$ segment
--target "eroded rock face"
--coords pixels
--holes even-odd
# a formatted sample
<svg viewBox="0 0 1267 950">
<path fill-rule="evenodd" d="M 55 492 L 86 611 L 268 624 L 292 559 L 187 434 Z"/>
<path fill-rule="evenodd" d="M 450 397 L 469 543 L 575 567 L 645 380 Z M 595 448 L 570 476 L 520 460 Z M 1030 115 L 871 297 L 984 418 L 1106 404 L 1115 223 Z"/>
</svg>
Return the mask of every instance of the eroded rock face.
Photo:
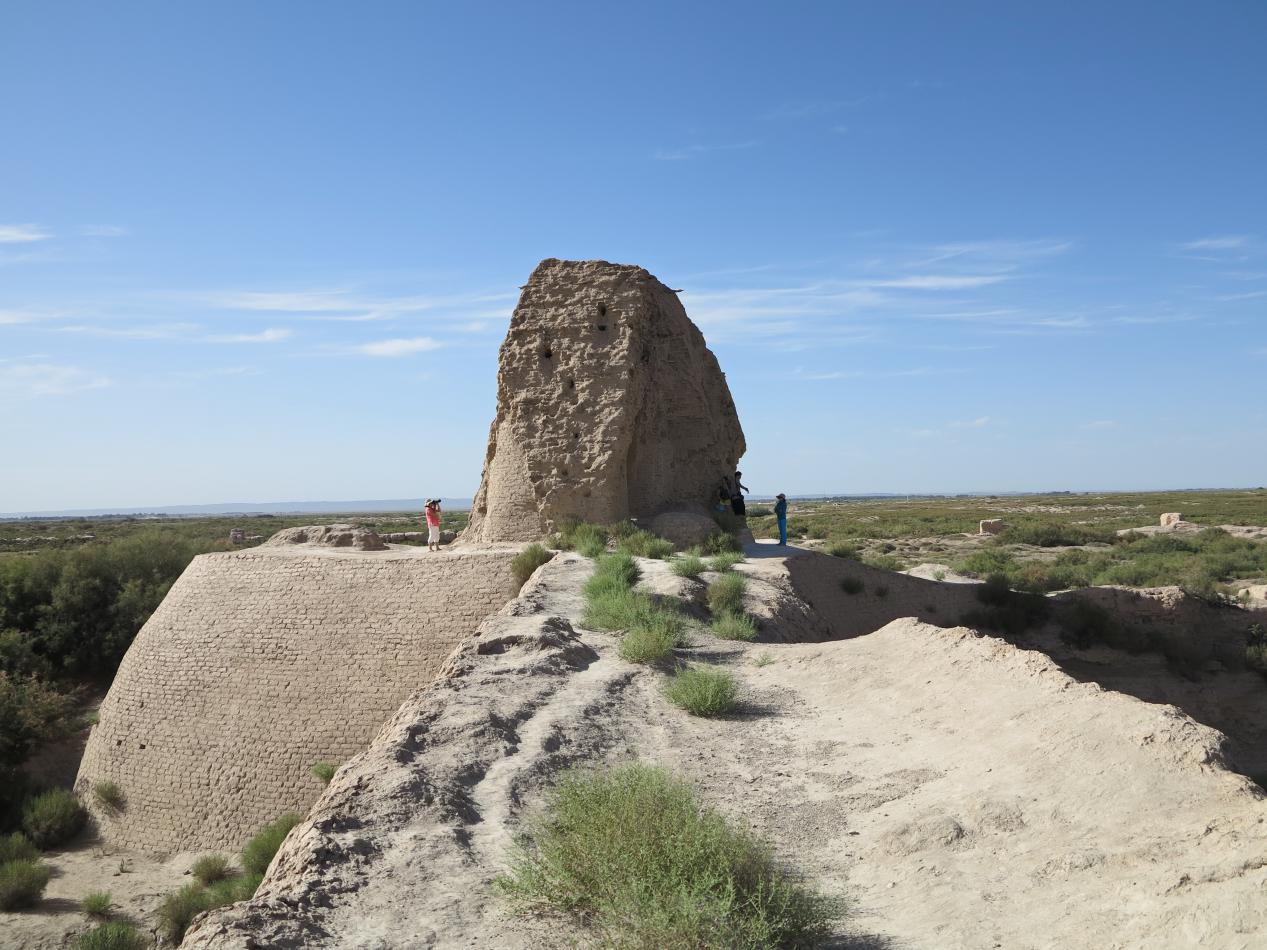
<svg viewBox="0 0 1267 950">
<path fill-rule="evenodd" d="M 560 519 L 571 516 L 603 524 L 628 518 L 650 518 L 668 509 L 705 508 L 745 450 L 744 438 L 724 375 L 673 291 L 641 267 L 598 262 L 544 260 L 524 288 L 500 352 L 497 413 L 491 428 L 484 472 L 464 541 L 528 541 L 545 535 Z"/>
<path fill-rule="evenodd" d="M 304 526 L 284 529 L 276 533 L 265 542 L 264 546 L 305 545 L 348 548 L 375 551 L 387 548 L 378 534 L 371 530 L 341 523 L 339 524 Z"/>
</svg>

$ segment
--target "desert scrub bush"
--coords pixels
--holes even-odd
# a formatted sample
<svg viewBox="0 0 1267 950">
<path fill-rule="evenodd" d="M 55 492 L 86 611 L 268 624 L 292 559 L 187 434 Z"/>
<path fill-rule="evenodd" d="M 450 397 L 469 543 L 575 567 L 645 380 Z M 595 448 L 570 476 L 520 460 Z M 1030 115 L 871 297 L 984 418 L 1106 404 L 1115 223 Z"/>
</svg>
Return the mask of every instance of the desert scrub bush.
<svg viewBox="0 0 1267 950">
<path fill-rule="evenodd" d="M 234 872 L 229 859 L 223 855 L 217 854 L 211 854 L 198 859 L 194 863 L 191 868 L 191 872 L 194 878 L 203 885 L 209 885 L 230 877 Z"/>
<path fill-rule="evenodd" d="M 511 566 L 512 574 L 517 584 L 522 587 L 538 568 L 552 559 L 552 553 L 539 543 L 534 543 L 527 546 L 512 559 Z"/>
<path fill-rule="evenodd" d="M 875 596 L 880 599 L 886 599 L 889 593 L 889 589 L 887 585 L 877 584 L 873 589 Z"/>
<path fill-rule="evenodd" d="M 4 836 L 0 836 L 0 864 L 6 864 L 13 861 L 33 861 L 38 859 L 40 851 L 27 837 L 18 831 Z"/>
<path fill-rule="evenodd" d="M 1246 637 L 1246 660 L 1248 667 L 1264 675 L 1267 675 L 1267 633 L 1262 624 L 1255 623 L 1249 626 Z"/>
<path fill-rule="evenodd" d="M 1045 621 L 1050 614 L 1050 604 L 1044 596 L 1011 590 L 1006 575 L 994 574 L 976 589 L 976 597 L 985 609 L 975 609 L 964 614 L 960 622 L 967 626 L 995 630 L 1011 635 L 1017 635 Z"/>
<path fill-rule="evenodd" d="M 726 613 L 741 613 L 743 608 L 743 598 L 747 581 L 743 575 L 735 573 L 725 573 L 708 585 L 707 598 L 710 611 L 716 616 Z"/>
<path fill-rule="evenodd" d="M 149 940 L 128 923 L 116 921 L 103 923 L 91 930 L 78 936 L 73 946 L 74 950 L 145 950 L 149 945 Z"/>
<path fill-rule="evenodd" d="M 753 660 L 753 666 L 759 668 L 765 667 L 774 663 L 775 659 L 773 655 L 767 652 L 759 655 Z"/>
<path fill-rule="evenodd" d="M 1001 533 L 995 536 L 995 544 L 1025 544 L 1042 547 L 1075 546 L 1093 542 L 1112 543 L 1117 539 L 1114 531 L 1101 528 L 1095 528 L 1084 525 L 1062 523 L 1053 521 L 1037 521 L 1009 526 Z"/>
<path fill-rule="evenodd" d="M 637 530 L 618 540 L 618 549 L 635 556 L 656 559 L 664 559 L 670 556 L 674 550 L 673 543 L 644 530 Z"/>
<path fill-rule="evenodd" d="M 844 559 L 857 560 L 859 557 L 859 550 L 855 545 L 845 542 L 837 542 L 829 547 L 827 553 L 832 556 Z"/>
<path fill-rule="evenodd" d="M 706 553 L 713 554 L 742 553 L 742 544 L 734 534 L 723 532 L 715 532 L 705 539 L 701 546 L 702 550 Z"/>
<path fill-rule="evenodd" d="M 106 780 L 95 783 L 93 787 L 93 796 L 96 802 L 104 808 L 114 812 L 122 809 L 125 801 L 125 797 L 121 788 L 116 782 Z"/>
<path fill-rule="evenodd" d="M 882 554 L 864 558 L 862 563 L 869 567 L 881 570 L 896 572 L 901 571 L 905 569 L 905 562 L 899 558 L 886 554 Z"/>
<path fill-rule="evenodd" d="M 709 569 L 714 572 L 723 573 L 730 572 L 735 565 L 742 562 L 744 558 L 742 554 L 737 552 L 726 552 L 715 555 L 709 560 Z"/>
<path fill-rule="evenodd" d="M 40 901 L 51 874 L 51 869 L 42 862 L 35 860 L 14 860 L 0 865 L 0 910 L 9 911 L 33 907 Z"/>
<path fill-rule="evenodd" d="M 850 595 L 857 595 L 865 590 L 865 584 L 857 578 L 848 576 L 841 579 L 840 584 L 841 589 L 846 593 Z"/>
<path fill-rule="evenodd" d="M 631 518 L 614 522 L 605 527 L 605 531 L 610 538 L 614 540 L 619 541 L 635 533 L 639 530 L 636 523 Z"/>
<path fill-rule="evenodd" d="M 696 578 L 707 568 L 703 559 L 697 555 L 687 554 L 675 558 L 670 561 L 670 569 L 675 575 L 690 578 Z"/>
<path fill-rule="evenodd" d="M 90 917 L 99 918 L 109 917 L 113 905 L 111 894 L 103 891 L 89 893 L 82 898 L 80 904 L 82 911 Z"/>
<path fill-rule="evenodd" d="M 602 945 L 645 948 L 762 947 L 814 947 L 826 934 L 835 909 L 831 903 L 795 880 L 776 863 L 769 848 L 716 811 L 698 802 L 693 787 L 661 769 L 635 763 L 604 771 L 567 773 L 547 796 L 545 811 L 529 818 L 510 858 L 511 871 L 497 879 L 497 888 L 519 912 L 553 911 L 589 925 Z"/>
<path fill-rule="evenodd" d="M 568 519 L 563 521 L 552 538 L 562 550 L 574 550 L 587 557 L 596 558 L 605 551 L 609 539 L 607 530 L 595 524 Z"/>
<path fill-rule="evenodd" d="M 666 611 L 660 614 L 649 615 L 646 620 L 632 627 L 622 636 L 618 648 L 619 655 L 628 662 L 641 663 L 652 663 L 667 658 L 682 641 L 684 626 L 680 618 L 672 615 Z"/>
<path fill-rule="evenodd" d="M 295 813 L 287 813 L 263 828 L 243 847 L 241 854 L 241 862 L 245 873 L 263 875 L 291 829 L 301 821 L 302 817 Z"/>
<path fill-rule="evenodd" d="M 705 717 L 713 717 L 726 714 L 734 708 L 738 689 L 734 675 L 728 671 L 704 665 L 692 665 L 677 671 L 669 680 L 665 688 L 665 695 L 673 703 L 693 715 Z"/>
<path fill-rule="evenodd" d="M 190 883 L 175 891 L 168 894 L 159 905 L 155 913 L 159 935 L 170 944 L 177 945 L 181 942 L 189 925 L 197 915 L 212 906 L 208 890 L 199 883 Z"/>
<path fill-rule="evenodd" d="M 332 779 L 337 770 L 337 766 L 331 763 L 323 761 L 320 761 L 313 764 L 310 770 L 311 774 L 327 786 Z"/>
<path fill-rule="evenodd" d="M 22 828 L 34 844 L 43 849 L 55 847 L 72 839 L 83 829 L 88 815 L 74 793 L 66 789 L 52 789 L 29 799 L 23 807 Z"/>
<path fill-rule="evenodd" d="M 998 548 L 986 548 L 975 552 L 960 560 L 954 566 L 957 571 L 971 576 L 980 577 L 996 574 L 1009 575 L 1017 569 L 1018 565 L 1012 554 Z"/>
<path fill-rule="evenodd" d="M 725 612 L 711 620 L 710 629 L 711 633 L 720 639 L 750 642 L 757 638 L 757 624 L 753 618 L 745 614 L 730 612 Z"/>
</svg>

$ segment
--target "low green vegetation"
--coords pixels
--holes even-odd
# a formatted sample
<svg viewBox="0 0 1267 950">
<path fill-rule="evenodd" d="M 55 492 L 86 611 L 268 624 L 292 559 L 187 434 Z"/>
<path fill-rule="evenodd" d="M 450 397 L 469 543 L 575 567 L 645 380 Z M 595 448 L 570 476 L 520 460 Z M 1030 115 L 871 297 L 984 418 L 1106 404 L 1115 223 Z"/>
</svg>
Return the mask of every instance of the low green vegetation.
<svg viewBox="0 0 1267 950">
<path fill-rule="evenodd" d="M 727 613 L 742 614 L 744 597 L 747 581 L 743 575 L 735 573 L 726 573 L 709 584 L 707 591 L 708 607 L 715 617 Z"/>
<path fill-rule="evenodd" d="M 191 873 L 196 880 L 204 885 L 210 885 L 234 875 L 234 870 L 227 856 L 216 854 L 210 854 L 197 859 L 191 867 Z"/>
<path fill-rule="evenodd" d="M 619 550 L 597 558 L 594 573 L 583 588 L 586 601 L 585 625 L 591 629 L 623 632 L 618 651 L 626 661 L 642 663 L 656 662 L 669 656 L 674 648 L 682 643 L 686 624 L 681 612 L 672 605 L 658 601 L 649 595 L 634 589 L 640 573 L 633 556 L 627 552 Z"/>
<path fill-rule="evenodd" d="M 125 797 L 121 788 L 116 782 L 105 780 L 93 784 L 93 796 L 97 803 L 104 808 L 111 811 L 119 811 L 124 807 Z"/>
<path fill-rule="evenodd" d="M 1050 604 L 1045 596 L 1012 590 L 1005 575 L 994 574 L 976 588 L 976 596 L 982 607 L 966 612 L 960 620 L 963 625 L 1015 635 L 1042 624 L 1050 615 Z"/>
<path fill-rule="evenodd" d="M 700 546 L 702 553 L 709 554 L 742 554 L 743 548 L 741 543 L 735 534 L 727 531 L 718 531 L 709 536 Z"/>
<path fill-rule="evenodd" d="M 517 584 L 522 587 L 538 568 L 552 559 L 553 555 L 549 550 L 539 543 L 534 543 L 527 546 L 512 559 L 511 566 L 512 574 Z"/>
<path fill-rule="evenodd" d="M 726 612 L 714 617 L 710 625 L 710 632 L 719 639 L 750 642 L 756 639 L 758 630 L 756 621 L 749 615 L 733 612 Z"/>
<path fill-rule="evenodd" d="M 618 548 L 634 556 L 655 559 L 665 559 L 672 555 L 674 550 L 674 545 L 667 540 L 644 530 L 637 530 L 618 540 L 617 544 Z"/>
<path fill-rule="evenodd" d="M 39 859 L 40 851 L 25 835 L 19 832 L 15 832 L 0 837 L 0 864 L 6 864 L 13 861 L 33 861 Z"/>
<path fill-rule="evenodd" d="M 670 568 L 675 575 L 690 578 L 697 578 L 706 570 L 707 566 L 703 559 L 699 556 L 694 554 L 685 554 L 674 558 L 670 563 Z"/>
<path fill-rule="evenodd" d="M 93 892 L 86 895 L 81 899 L 81 910 L 87 915 L 94 918 L 104 918 L 110 915 L 113 905 L 111 893 L 104 892 Z"/>
<path fill-rule="evenodd" d="M 606 771 L 567 773 L 548 796 L 545 811 L 529 819 L 511 861 L 511 871 L 498 880 L 498 887 L 515 908 L 524 913 L 553 912 L 590 928 L 597 944 L 616 947 L 661 948 L 807 948 L 817 945 L 826 935 L 835 907 L 778 865 L 767 846 L 711 808 L 700 804 L 692 787 L 661 769 L 634 763 Z"/>
<path fill-rule="evenodd" d="M 1267 677 L 1267 631 L 1263 624 L 1255 623 L 1250 625 L 1247 633 L 1246 660 L 1248 666 Z"/>
<path fill-rule="evenodd" d="M 744 558 L 742 554 L 737 552 L 724 552 L 715 555 L 709 559 L 709 570 L 719 573 L 726 573 L 731 571 L 735 565 L 742 562 Z"/>
<path fill-rule="evenodd" d="M 337 771 L 337 766 L 328 762 L 321 761 L 313 764 L 310 770 L 311 774 L 324 784 L 328 785 Z"/>
<path fill-rule="evenodd" d="M 78 937 L 73 945 L 74 950 L 144 950 L 150 945 L 149 940 L 128 923 L 117 921 L 103 923 Z"/>
<path fill-rule="evenodd" d="M 263 875 L 291 829 L 302 820 L 302 816 L 295 813 L 288 813 L 266 826 L 247 843 L 241 852 L 242 867 L 247 875 Z"/>
<path fill-rule="evenodd" d="M 766 652 L 759 655 L 753 659 L 753 666 L 760 668 L 773 664 L 776 660 L 772 654 Z"/>
<path fill-rule="evenodd" d="M 863 592 L 865 588 L 864 582 L 857 578 L 851 576 L 847 576 L 841 579 L 840 584 L 841 589 L 847 594 L 852 595 L 856 595 Z"/>
<path fill-rule="evenodd" d="M 22 810 L 22 829 L 34 844 L 42 849 L 58 847 L 74 838 L 84 827 L 88 814 L 72 791 L 58 788 L 45 791 L 27 800 Z"/>
<path fill-rule="evenodd" d="M 51 876 L 51 869 L 41 861 L 29 859 L 17 859 L 0 864 L 0 910 L 9 911 L 24 909 L 35 906 L 41 899 L 45 888 Z"/>
<path fill-rule="evenodd" d="M 210 909 L 248 899 L 254 895 L 266 870 L 289 832 L 302 819 L 298 814 L 290 813 L 263 827 L 244 847 L 240 856 L 243 871 L 235 873 L 226 857 L 219 855 L 208 855 L 196 862 L 192 870 L 195 881 L 167 895 L 156 911 L 159 935 L 170 944 L 179 944 L 191 922 L 198 914 Z"/>
<path fill-rule="evenodd" d="M 738 688 L 734 675 L 728 671 L 706 665 L 692 665 L 680 669 L 670 678 L 665 688 L 665 694 L 670 701 L 693 715 L 704 717 L 714 717 L 724 715 L 732 710 L 736 703 Z"/>
<path fill-rule="evenodd" d="M 860 557 L 858 548 L 853 544 L 845 542 L 839 542 L 832 544 L 827 550 L 827 554 L 844 559 L 856 560 Z"/>
<path fill-rule="evenodd" d="M 587 557 L 596 558 L 606 550 L 610 532 L 600 526 L 570 519 L 564 521 L 555 533 L 547 539 L 549 545 L 560 550 L 573 550 Z"/>
</svg>

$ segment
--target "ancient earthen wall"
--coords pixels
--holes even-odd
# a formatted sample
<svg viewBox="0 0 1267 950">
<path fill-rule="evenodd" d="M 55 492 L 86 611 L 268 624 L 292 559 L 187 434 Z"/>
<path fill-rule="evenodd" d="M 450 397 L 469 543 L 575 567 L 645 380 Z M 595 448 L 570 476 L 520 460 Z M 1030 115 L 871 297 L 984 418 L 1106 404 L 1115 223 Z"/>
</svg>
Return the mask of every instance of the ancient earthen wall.
<svg viewBox="0 0 1267 950">
<path fill-rule="evenodd" d="M 599 261 L 545 260 L 537 267 L 524 289 L 499 356 L 497 413 L 490 432 L 484 471 L 464 540 L 485 542 L 541 539 L 561 518 L 572 517 L 602 523 L 631 518 L 650 518 L 672 508 L 706 512 L 724 477 L 731 476 L 746 447 L 733 400 L 719 364 L 673 291 L 642 268 Z"/>
<path fill-rule="evenodd" d="M 410 692 L 429 681 L 453 647 L 518 592 L 509 568 L 515 549 L 489 548 L 433 553 L 418 549 L 360 552 L 298 548 L 257 549 L 196 557 L 129 649 L 93 728 L 76 785 L 90 804 L 92 786 L 103 779 L 117 782 L 127 799 L 123 810 L 112 814 L 93 806 L 104 837 L 112 844 L 153 852 L 203 848 L 236 848 L 259 827 L 287 811 L 306 811 L 323 787 L 309 771 L 318 760 L 339 764 L 365 747 Z"/>
</svg>

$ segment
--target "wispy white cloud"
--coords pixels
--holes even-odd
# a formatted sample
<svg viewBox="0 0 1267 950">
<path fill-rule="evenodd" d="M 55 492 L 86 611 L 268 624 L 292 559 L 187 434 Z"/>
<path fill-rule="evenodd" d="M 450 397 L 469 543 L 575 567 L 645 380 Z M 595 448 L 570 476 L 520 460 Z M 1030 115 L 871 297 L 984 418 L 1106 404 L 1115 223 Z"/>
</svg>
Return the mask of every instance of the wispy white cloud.
<svg viewBox="0 0 1267 950">
<path fill-rule="evenodd" d="M 210 335 L 204 338 L 207 342 L 218 343 L 247 344 L 279 342 L 290 338 L 294 335 L 294 331 L 284 328 L 271 328 L 255 333 L 248 333 L 217 335 Z"/>
<path fill-rule="evenodd" d="M 82 391 L 103 388 L 113 384 L 106 376 L 74 366 L 42 362 L 28 362 L 18 361 L 0 364 L 0 394 L 20 399 L 69 394 Z"/>
<path fill-rule="evenodd" d="M 984 428 L 990 424 L 990 417 L 986 416 L 982 416 L 974 419 L 962 421 L 953 421 L 948 424 L 948 428 L 957 429 L 977 429 Z"/>
<path fill-rule="evenodd" d="M 736 143 L 720 144 L 698 144 L 681 147 L 663 148 L 657 149 L 653 154 L 653 159 L 659 161 L 680 161 L 695 158 L 705 154 L 716 152 L 744 150 L 756 147 L 759 143 L 755 141 L 745 141 Z"/>
<path fill-rule="evenodd" d="M 53 235 L 45 229 L 37 225 L 26 224 L 22 225 L 0 225 L 0 243 L 31 243 L 49 239 Z"/>
<path fill-rule="evenodd" d="M 162 322 L 121 327 L 107 324 L 72 324 L 52 328 L 55 332 L 111 338 L 141 340 L 165 340 L 186 338 L 202 329 L 198 324 Z"/>
<path fill-rule="evenodd" d="M 80 227 L 79 232 L 81 235 L 91 237 L 120 237 L 129 234 L 129 231 L 125 228 L 117 226 L 105 225 L 85 225 Z"/>
<path fill-rule="evenodd" d="M 347 287 L 292 291 L 222 291 L 194 295 L 195 302 L 214 308 L 255 312 L 314 316 L 319 319 L 343 322 L 364 322 L 386 320 L 430 311 L 442 319 L 469 320 L 474 317 L 508 317 L 510 306 L 490 311 L 490 305 L 505 305 L 516 299 L 517 294 L 510 292 L 477 292 L 465 294 L 376 296 L 359 294 Z"/>
<path fill-rule="evenodd" d="M 360 344 L 351 348 L 352 352 L 374 357 L 401 357 L 418 353 L 431 351 L 441 348 L 444 344 L 436 339 L 425 337 L 391 339 Z"/>
<path fill-rule="evenodd" d="M 793 373 L 793 378 L 809 381 L 823 381 L 870 378 L 900 378 L 955 374 L 963 371 L 955 368 L 941 368 L 921 367 L 897 370 L 844 370 L 824 372 L 806 372 L 799 366 Z"/>
<path fill-rule="evenodd" d="M 996 284 L 1008 279 L 1005 275 L 972 275 L 968 276 L 948 275 L 915 275 L 904 277 L 866 282 L 868 286 L 879 288 L 925 290 L 962 290 Z"/>
<path fill-rule="evenodd" d="M 1217 300 L 1225 302 L 1254 299 L 1267 297 L 1267 290 L 1247 292 L 1232 294 L 1220 295 L 1216 297 Z"/>
<path fill-rule="evenodd" d="M 1188 242 L 1181 245 L 1183 249 L 1191 251 L 1212 250 L 1230 250 L 1242 248 L 1252 240 L 1252 235 L 1223 235 L 1208 237 Z"/>
<path fill-rule="evenodd" d="M 916 255 L 910 266 L 920 268 L 954 261 L 966 263 L 977 269 L 1010 271 L 1030 262 L 1063 254 L 1069 251 L 1074 245 L 1072 241 L 1055 239 L 1028 239 L 1022 240 L 997 239 L 991 240 L 954 242 L 935 245 Z"/>
</svg>

